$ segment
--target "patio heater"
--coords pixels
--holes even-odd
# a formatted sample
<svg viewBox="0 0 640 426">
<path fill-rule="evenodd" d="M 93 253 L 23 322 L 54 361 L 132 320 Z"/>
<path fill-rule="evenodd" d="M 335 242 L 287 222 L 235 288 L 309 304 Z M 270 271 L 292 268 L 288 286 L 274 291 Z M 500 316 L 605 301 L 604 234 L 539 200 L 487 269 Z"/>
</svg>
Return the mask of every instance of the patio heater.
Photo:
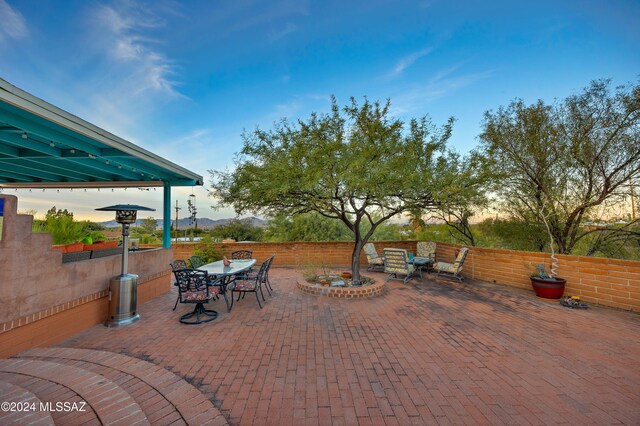
<svg viewBox="0 0 640 426">
<path fill-rule="evenodd" d="M 111 327 L 118 327 L 128 325 L 136 321 L 140 318 L 137 312 L 137 298 L 138 274 L 127 274 L 128 260 L 128 247 L 129 225 L 136 222 L 137 211 L 155 211 L 155 209 L 145 207 L 137 205 L 122 204 L 95 209 L 99 211 L 116 211 L 116 222 L 122 224 L 122 264 L 121 275 L 111 278 L 109 292 L 109 316 L 104 326 Z"/>
</svg>

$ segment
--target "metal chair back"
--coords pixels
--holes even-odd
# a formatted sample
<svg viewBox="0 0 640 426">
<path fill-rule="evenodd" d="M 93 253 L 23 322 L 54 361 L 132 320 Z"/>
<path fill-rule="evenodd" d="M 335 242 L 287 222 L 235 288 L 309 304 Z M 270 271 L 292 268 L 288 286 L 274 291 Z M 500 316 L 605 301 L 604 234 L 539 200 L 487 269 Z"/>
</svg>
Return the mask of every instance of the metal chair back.
<svg viewBox="0 0 640 426">
<path fill-rule="evenodd" d="M 197 255 L 194 255 L 189 258 L 189 264 L 190 262 L 192 268 L 195 269 L 196 269 L 203 265 L 204 263 L 201 257 Z"/>
<path fill-rule="evenodd" d="M 248 250 L 239 250 L 231 253 L 231 259 L 244 259 L 248 260 L 253 258 L 253 254 L 252 251 Z"/>
</svg>

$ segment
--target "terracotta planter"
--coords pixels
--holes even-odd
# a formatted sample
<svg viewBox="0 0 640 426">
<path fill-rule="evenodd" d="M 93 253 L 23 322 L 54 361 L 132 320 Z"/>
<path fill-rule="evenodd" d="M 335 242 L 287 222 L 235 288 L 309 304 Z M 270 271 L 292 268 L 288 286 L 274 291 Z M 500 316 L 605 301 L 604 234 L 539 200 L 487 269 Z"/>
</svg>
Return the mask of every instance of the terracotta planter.
<svg viewBox="0 0 640 426">
<path fill-rule="evenodd" d="M 535 292 L 536 296 L 547 299 L 560 299 L 564 292 L 565 288 L 566 280 L 561 278 L 556 278 L 555 280 L 549 279 L 543 279 L 535 277 L 530 277 L 531 282 Z"/>
<path fill-rule="evenodd" d="M 327 280 L 323 280 L 322 282 L 321 280 L 321 285 L 324 286 L 329 286 L 331 283 L 331 281 Z"/>
<path fill-rule="evenodd" d="M 342 278 L 346 279 L 350 279 L 352 277 L 352 273 L 350 272 L 342 272 L 341 275 Z"/>
</svg>

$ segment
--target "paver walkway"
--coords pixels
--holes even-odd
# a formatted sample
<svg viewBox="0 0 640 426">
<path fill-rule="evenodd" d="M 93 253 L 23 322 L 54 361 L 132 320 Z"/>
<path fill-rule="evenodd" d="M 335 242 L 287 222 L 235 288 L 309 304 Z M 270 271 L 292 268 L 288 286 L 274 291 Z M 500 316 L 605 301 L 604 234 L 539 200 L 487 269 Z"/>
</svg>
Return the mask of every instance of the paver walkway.
<svg viewBox="0 0 640 426">
<path fill-rule="evenodd" d="M 572 310 L 537 300 L 531 292 L 478 282 L 458 283 L 443 279 L 436 282 L 430 277 L 405 284 L 393 280 L 384 296 L 369 300 L 339 300 L 303 295 L 294 288 L 302 273 L 292 269 L 273 269 L 271 275 L 275 293 L 260 310 L 252 294 L 234 305 L 232 312 L 227 314 L 222 300 L 209 305 L 221 313 L 216 321 L 196 326 L 179 324 L 178 317 L 193 307 L 182 305 L 172 312 L 175 294 L 162 296 L 140 306 L 141 321 L 119 330 L 97 326 L 64 342 L 60 346 L 104 350 L 129 355 L 160 365 L 191 383 L 213 402 L 231 424 L 348 424 L 630 424 L 640 424 L 640 315 L 592 306 L 588 311 Z M 368 273 L 382 280 L 384 275 Z"/>
</svg>

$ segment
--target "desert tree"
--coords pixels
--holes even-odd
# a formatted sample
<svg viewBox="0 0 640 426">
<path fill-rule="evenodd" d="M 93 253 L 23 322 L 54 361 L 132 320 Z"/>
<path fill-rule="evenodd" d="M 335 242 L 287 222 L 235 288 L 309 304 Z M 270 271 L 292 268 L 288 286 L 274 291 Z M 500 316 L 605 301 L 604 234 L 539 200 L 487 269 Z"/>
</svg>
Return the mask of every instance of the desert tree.
<svg viewBox="0 0 640 426">
<path fill-rule="evenodd" d="M 361 105 L 354 99 L 342 109 L 332 97 L 330 113 L 323 114 L 313 113 L 308 119 L 295 122 L 283 120 L 268 131 L 257 129 L 243 134 L 243 146 L 235 161 L 235 168 L 230 171 L 219 172 L 211 171 L 213 194 L 224 205 L 232 205 L 238 214 L 248 211 L 274 216 L 278 214 L 293 215 L 312 212 L 343 222 L 353 235 L 352 270 L 354 282 L 360 281 L 359 261 L 362 248 L 381 224 L 393 217 L 414 210 L 436 208 L 439 200 L 463 188 L 465 184 L 455 178 L 461 158 L 446 147 L 452 131 L 453 118 L 438 128 L 426 117 L 411 120 L 406 124 L 398 118 L 391 117 L 389 100 L 383 104 L 366 100 Z"/>
<path fill-rule="evenodd" d="M 504 210 L 517 218 L 543 223 L 543 218 L 547 218 L 551 233 L 560 253 L 570 254 L 578 241 L 594 231 L 581 226 L 606 202 L 611 206 L 625 201 L 629 183 L 640 167 L 640 86 L 627 85 L 611 89 L 609 80 L 594 81 L 581 92 L 549 105 L 541 101 L 528 106 L 521 100 L 514 100 L 509 106 L 486 112 L 483 132 L 480 137 L 486 160 L 493 163 L 499 187 L 497 192 Z"/>
</svg>

